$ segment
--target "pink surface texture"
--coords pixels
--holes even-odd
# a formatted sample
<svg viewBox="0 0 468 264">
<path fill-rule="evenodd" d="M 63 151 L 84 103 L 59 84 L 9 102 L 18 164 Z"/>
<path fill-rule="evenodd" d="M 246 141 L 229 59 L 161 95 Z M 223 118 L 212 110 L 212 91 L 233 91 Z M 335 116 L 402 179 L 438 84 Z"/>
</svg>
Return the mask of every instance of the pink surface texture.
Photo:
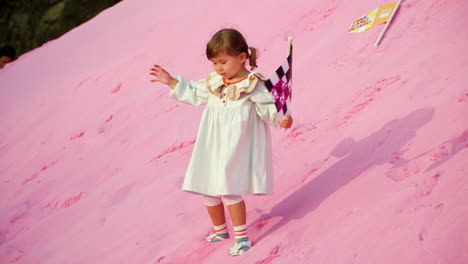
<svg viewBox="0 0 468 264">
<path fill-rule="evenodd" d="M 387 2 L 370 0 L 224 1 L 187 1 L 125 0 L 61 37 L 27 53 L 0 71 L 0 263 L 68 264 L 161 263 L 272 263 L 467 264 L 468 260 L 468 60 L 466 48 L 468 44 L 468 2 L 463 0 L 408 0 L 403 2 L 380 46 L 372 46 L 384 24 L 358 34 L 347 33 L 347 29 L 353 20 Z M 250 45 L 260 49 L 259 71 L 268 76 L 285 60 L 288 36 L 294 37 L 293 108 L 294 126 L 286 131 L 272 129 L 275 167 L 275 194 L 271 196 L 246 196 L 249 234 L 255 245 L 241 257 L 228 257 L 233 240 L 208 245 L 203 239 L 212 228 L 201 197 L 180 190 L 194 143 L 203 107 L 185 105 L 169 98 L 167 86 L 150 82 L 149 69 L 157 62 L 174 75 L 181 74 L 188 79 L 202 79 L 212 68 L 203 51 L 212 34 L 223 27 L 233 27 L 242 32 Z"/>
</svg>

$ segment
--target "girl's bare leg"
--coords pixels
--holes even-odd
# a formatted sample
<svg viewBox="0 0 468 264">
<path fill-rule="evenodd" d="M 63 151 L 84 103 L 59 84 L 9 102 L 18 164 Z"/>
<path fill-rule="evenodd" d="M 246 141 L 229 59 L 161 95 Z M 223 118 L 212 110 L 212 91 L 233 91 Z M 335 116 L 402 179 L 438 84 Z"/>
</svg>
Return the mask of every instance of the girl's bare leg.
<svg viewBox="0 0 468 264">
<path fill-rule="evenodd" d="M 246 225 L 246 209 L 245 202 L 243 201 L 240 202 L 235 204 L 229 205 L 228 206 L 228 210 L 229 210 L 233 225 L 236 226 Z"/>
<path fill-rule="evenodd" d="M 214 226 L 217 226 L 222 225 L 226 222 L 225 217 L 224 207 L 223 203 L 221 203 L 215 206 L 206 206 L 207 208 L 208 213 L 211 219 Z"/>
</svg>

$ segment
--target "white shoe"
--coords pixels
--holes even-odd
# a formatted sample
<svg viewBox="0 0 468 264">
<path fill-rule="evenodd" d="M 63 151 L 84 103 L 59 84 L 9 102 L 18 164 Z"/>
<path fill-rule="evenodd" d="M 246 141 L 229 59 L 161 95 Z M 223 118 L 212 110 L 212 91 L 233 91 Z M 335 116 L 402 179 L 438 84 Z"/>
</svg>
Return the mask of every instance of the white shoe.
<svg viewBox="0 0 468 264">
<path fill-rule="evenodd" d="M 213 243 L 221 241 L 229 238 L 230 237 L 229 233 L 216 233 L 216 232 L 206 237 L 207 242 Z"/>
<path fill-rule="evenodd" d="M 247 238 L 239 238 L 241 239 L 236 239 L 236 243 L 235 244 L 230 250 L 230 256 L 239 256 L 248 251 L 252 245 L 252 242 Z"/>
</svg>

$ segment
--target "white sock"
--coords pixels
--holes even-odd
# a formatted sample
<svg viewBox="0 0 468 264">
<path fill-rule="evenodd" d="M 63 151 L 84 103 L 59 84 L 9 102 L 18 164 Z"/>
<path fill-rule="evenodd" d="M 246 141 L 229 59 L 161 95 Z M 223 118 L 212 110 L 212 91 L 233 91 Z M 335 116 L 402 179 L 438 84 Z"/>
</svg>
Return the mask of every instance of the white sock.
<svg viewBox="0 0 468 264">
<path fill-rule="evenodd" d="M 216 233 L 221 234 L 228 233 L 228 229 L 226 223 L 223 224 L 218 226 L 214 226 L 214 229 Z"/>
<path fill-rule="evenodd" d="M 240 226 L 234 226 L 235 239 L 245 238 L 249 237 L 247 235 L 247 225 L 242 225 Z"/>
</svg>

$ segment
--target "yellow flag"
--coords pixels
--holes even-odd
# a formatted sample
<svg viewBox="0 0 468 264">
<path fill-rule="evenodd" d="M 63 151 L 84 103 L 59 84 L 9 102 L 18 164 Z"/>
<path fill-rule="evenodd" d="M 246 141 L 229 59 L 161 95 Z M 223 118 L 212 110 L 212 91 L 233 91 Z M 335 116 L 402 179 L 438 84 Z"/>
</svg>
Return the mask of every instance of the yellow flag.
<svg viewBox="0 0 468 264">
<path fill-rule="evenodd" d="M 356 33 L 364 31 L 370 28 L 375 25 L 387 22 L 390 16 L 395 8 L 397 3 L 391 3 L 389 4 L 385 4 L 375 9 L 364 16 L 354 21 L 347 31 L 351 32 Z"/>
<path fill-rule="evenodd" d="M 380 7 L 377 13 L 373 24 L 375 25 L 385 23 L 387 22 L 395 8 L 397 3 L 392 3 L 388 4 L 385 4 Z"/>
</svg>

